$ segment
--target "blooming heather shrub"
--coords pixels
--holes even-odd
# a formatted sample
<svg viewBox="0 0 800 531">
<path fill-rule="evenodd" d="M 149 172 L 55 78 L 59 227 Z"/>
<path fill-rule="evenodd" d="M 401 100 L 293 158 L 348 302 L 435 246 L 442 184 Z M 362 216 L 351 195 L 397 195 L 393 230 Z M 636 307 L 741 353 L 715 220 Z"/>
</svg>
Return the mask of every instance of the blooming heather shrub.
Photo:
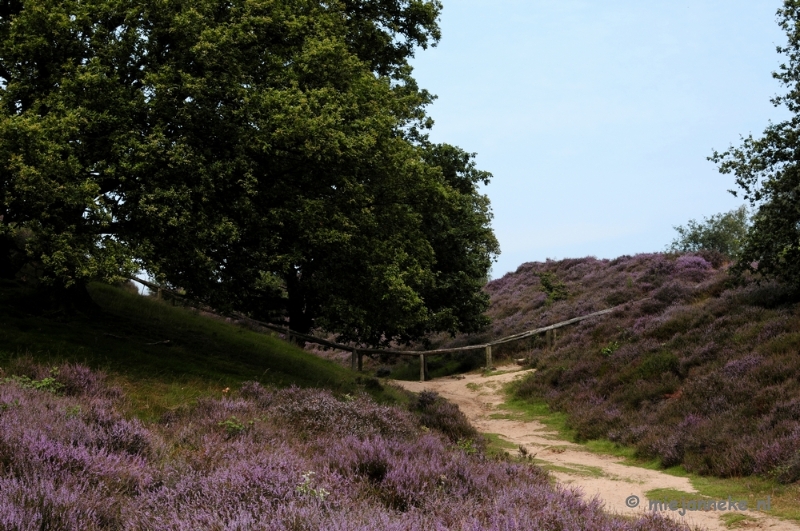
<svg viewBox="0 0 800 531">
<path fill-rule="evenodd" d="M 693 294 L 693 289 L 684 283 L 677 281 L 671 281 L 666 283 L 660 288 L 653 293 L 653 297 L 658 301 L 668 304 L 673 304 L 677 302 L 683 302 L 689 300 Z"/>
<path fill-rule="evenodd" d="M 791 431 L 776 439 L 767 441 L 757 446 L 759 448 L 754 457 L 754 467 L 756 472 L 773 475 L 780 481 L 786 483 L 796 482 L 800 477 L 800 461 L 797 457 L 800 452 L 800 423 L 794 421 Z"/>
<path fill-rule="evenodd" d="M 240 394 L 243 398 L 255 401 L 260 407 L 268 407 L 272 401 L 274 395 L 273 390 L 264 387 L 258 382 L 252 381 L 248 381 L 243 383 L 240 389 Z"/>
<path fill-rule="evenodd" d="M 730 361 L 722 368 L 722 374 L 727 377 L 731 378 L 740 379 L 744 377 L 748 372 L 757 367 L 762 363 L 764 358 L 762 356 L 750 354 L 742 358 Z"/>
<path fill-rule="evenodd" d="M 100 372 L 93 371 L 86 367 L 78 364 L 70 364 L 66 363 L 59 366 L 55 372 L 56 374 L 55 378 L 63 387 L 63 392 L 68 395 L 73 396 L 114 396 L 120 394 L 120 390 L 116 388 L 111 388 L 105 384 L 106 375 Z"/>
<path fill-rule="evenodd" d="M 33 380 L 40 380 L 50 376 L 53 368 L 45 366 L 35 362 L 31 356 L 23 356 L 21 357 L 12 358 L 8 366 L 6 373 L 12 375 L 29 378 Z"/>
<path fill-rule="evenodd" d="M 575 432 L 576 440 L 589 440 L 604 437 L 610 432 L 614 432 L 621 424 L 621 410 L 601 397 L 588 391 L 571 405 L 572 414 L 569 420 L 569 425 Z"/>
<path fill-rule="evenodd" d="M 111 529 L 119 527 L 118 510 L 114 496 L 127 496 L 142 492 L 152 481 L 152 473 L 142 456 L 114 448 L 109 443 L 109 427 L 113 435 L 115 423 L 103 426 L 90 416 L 78 417 L 67 412 L 102 407 L 91 400 L 83 402 L 41 391 L 21 388 L 11 381 L 0 385 L 0 403 L 13 405 L 0 410 L 0 506 L 9 510 L 0 510 L 0 519 L 9 518 L 7 529 Z M 18 518 L 22 525 L 10 524 Z M 116 421 L 125 421 L 117 416 Z"/>
<path fill-rule="evenodd" d="M 444 435 L 452 442 L 469 439 L 480 445 L 484 444 L 483 439 L 456 405 L 441 398 L 436 392 L 424 391 L 417 395 L 416 399 L 411 405 L 412 410 L 419 414 L 421 424 L 427 428 L 436 430 Z"/>
<path fill-rule="evenodd" d="M 273 406 L 269 411 L 280 417 L 286 422 L 291 422 L 295 429 L 314 433 L 325 433 L 338 436 L 355 435 L 363 437 L 375 434 L 392 435 L 396 437 L 406 437 L 415 432 L 415 423 L 409 414 L 399 409 L 379 405 L 363 394 L 351 400 L 339 400 L 328 391 L 292 387 L 282 392 L 281 401 Z"/>
<path fill-rule="evenodd" d="M 64 396 L 22 387 L 12 381 L 0 382 L 0 529 L 14 531 L 49 529 L 90 531 L 155 529 L 173 531 L 204 529 L 249 530 L 391 530 L 518 531 L 534 529 L 579 529 L 591 531 L 675 531 L 686 528 L 654 514 L 633 521 L 604 514 L 597 500 L 584 501 L 575 491 L 549 484 L 547 473 L 529 464 L 494 461 L 462 450 L 434 430 L 423 434 L 411 413 L 371 403 L 368 399 L 339 400 L 325 390 L 267 389 L 255 383 L 244 385 L 239 397 L 203 400 L 195 407 L 172 413 L 167 421 L 145 426 L 119 416 L 117 398 L 105 399 L 102 391 Z M 130 447 L 109 442 L 124 433 L 163 445 L 165 451 L 132 453 Z M 235 415 L 249 427 L 236 437 L 226 437 L 216 423 Z M 439 397 L 423 396 L 423 410 L 441 406 Z M 313 419 L 314 415 L 331 415 L 330 419 Z"/>
<path fill-rule="evenodd" d="M 675 260 L 674 273 L 679 276 L 695 281 L 699 281 L 705 279 L 706 273 L 712 271 L 712 265 L 701 256 L 695 255 L 682 255 Z"/>
</svg>

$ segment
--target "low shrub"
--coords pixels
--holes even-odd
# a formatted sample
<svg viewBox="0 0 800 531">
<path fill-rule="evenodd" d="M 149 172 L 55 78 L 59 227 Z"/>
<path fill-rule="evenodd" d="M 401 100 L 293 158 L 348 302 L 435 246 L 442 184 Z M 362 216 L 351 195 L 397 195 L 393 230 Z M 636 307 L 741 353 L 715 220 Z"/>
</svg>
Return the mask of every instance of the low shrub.
<svg viewBox="0 0 800 531">
<path fill-rule="evenodd" d="M 434 394 L 420 394 L 413 408 L 438 429 L 422 429 L 413 413 L 376 404 L 365 397 L 335 397 L 329 392 L 307 389 L 271 389 L 252 382 L 243 385 L 237 396 L 200 400 L 196 406 L 173 412 L 156 424 L 144 425 L 120 416 L 121 396 L 106 397 L 100 379 L 76 365 L 74 371 L 92 392 L 58 394 L 21 385 L 10 378 L 0 384 L 0 529 L 12 531 L 51 529 L 70 531 L 229 529 L 267 530 L 282 529 L 376 529 L 398 531 L 428 529 L 520 531 L 534 529 L 583 529 L 589 531 L 679 531 L 685 527 L 654 514 L 631 519 L 605 514 L 597 499 L 586 501 L 575 491 L 550 484 L 547 473 L 529 464 L 490 460 L 461 438 L 454 444 L 452 438 L 469 434 L 458 413 Z"/>
<path fill-rule="evenodd" d="M 452 442 L 468 439 L 474 441 L 482 447 L 484 442 L 482 437 L 456 405 L 441 398 L 436 392 L 424 391 L 418 394 L 410 406 L 411 410 L 419 415 L 420 423 L 427 428 L 437 431 L 445 436 Z"/>
</svg>

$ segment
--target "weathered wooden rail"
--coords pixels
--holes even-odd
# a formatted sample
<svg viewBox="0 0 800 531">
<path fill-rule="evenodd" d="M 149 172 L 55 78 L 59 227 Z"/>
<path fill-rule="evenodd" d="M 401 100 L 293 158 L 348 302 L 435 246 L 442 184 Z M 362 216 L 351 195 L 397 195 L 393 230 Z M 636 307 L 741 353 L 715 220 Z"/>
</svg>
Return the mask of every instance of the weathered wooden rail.
<svg viewBox="0 0 800 531">
<path fill-rule="evenodd" d="M 528 338 L 544 333 L 546 336 L 547 346 L 552 348 L 556 339 L 556 330 L 588 319 L 611 313 L 630 303 L 626 303 L 608 309 L 602 310 L 546 326 L 507 336 L 488 343 L 458 347 L 428 350 L 424 351 L 380 349 L 357 347 L 342 344 L 290 330 L 289 328 L 253 319 L 237 312 L 227 316 L 222 315 L 210 308 L 204 306 L 203 310 L 224 317 L 229 317 L 244 321 L 257 326 L 282 333 L 290 340 L 294 338 L 336 349 L 351 352 L 351 369 L 359 371 L 363 370 L 363 354 L 387 354 L 401 356 L 420 357 L 420 381 L 425 381 L 426 357 L 433 355 L 465 351 L 484 350 L 487 369 L 493 369 L 492 347 Z M 164 292 L 191 301 L 189 297 L 174 291 L 170 290 L 136 277 L 130 278 L 159 293 Z"/>
</svg>

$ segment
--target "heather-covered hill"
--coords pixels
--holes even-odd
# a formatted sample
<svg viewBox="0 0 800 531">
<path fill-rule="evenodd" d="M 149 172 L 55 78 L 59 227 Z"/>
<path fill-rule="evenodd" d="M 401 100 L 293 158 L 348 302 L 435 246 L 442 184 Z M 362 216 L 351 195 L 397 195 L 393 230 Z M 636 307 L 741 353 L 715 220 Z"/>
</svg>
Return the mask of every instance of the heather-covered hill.
<svg viewBox="0 0 800 531">
<path fill-rule="evenodd" d="M 429 392 L 412 398 L 277 339 L 109 286 L 93 285 L 90 292 L 102 311 L 94 316 L 41 314 L 35 293 L 11 282 L 0 286 L 0 529 L 14 531 L 49 529 L 84 531 L 139 529 L 301 530 L 558 529 L 676 531 L 683 528 L 654 514 L 634 522 L 605 514 L 598 501 L 587 501 L 568 489 L 553 486 L 544 471 L 529 464 L 494 458 L 484 450 L 483 440 L 456 407 Z"/>
<path fill-rule="evenodd" d="M 165 414 L 158 422 L 144 423 L 124 416 L 124 393 L 105 384 L 103 376 L 79 365 L 65 364 L 53 369 L 23 361 L 10 364 L 0 382 L 0 529 L 11 531 L 50 529 L 82 531 L 155 529 L 169 531 L 205 529 L 232 530 L 485 530 L 580 529 L 584 530 L 677 531 L 684 528 L 653 513 L 634 521 L 604 514 L 598 501 L 585 501 L 575 492 L 549 483 L 546 473 L 531 464 L 487 459 L 465 435 L 477 436 L 455 407 L 428 393 L 421 393 L 409 410 L 377 404 L 366 396 L 336 396 L 327 390 L 291 388 L 280 389 L 250 382 L 224 396 L 202 398 L 194 405 Z"/>
<path fill-rule="evenodd" d="M 589 258 L 523 264 L 518 270 L 488 284 L 494 328 L 485 336 L 495 338 L 622 304 L 620 311 L 561 329 L 555 347 L 547 351 L 542 338 L 512 347 L 515 356 L 526 353 L 538 370 L 515 390 L 518 397 L 546 401 L 553 409 L 565 412 L 579 439 L 605 438 L 636 447 L 641 456 L 659 458 L 664 466 L 681 464 L 691 472 L 724 476 L 762 474 L 786 483 L 800 480 L 800 315 L 790 293 L 776 284 L 757 285 L 752 279 L 738 286 L 732 283 L 724 265 L 711 256 L 656 254 L 625 256 L 612 260 Z"/>
</svg>

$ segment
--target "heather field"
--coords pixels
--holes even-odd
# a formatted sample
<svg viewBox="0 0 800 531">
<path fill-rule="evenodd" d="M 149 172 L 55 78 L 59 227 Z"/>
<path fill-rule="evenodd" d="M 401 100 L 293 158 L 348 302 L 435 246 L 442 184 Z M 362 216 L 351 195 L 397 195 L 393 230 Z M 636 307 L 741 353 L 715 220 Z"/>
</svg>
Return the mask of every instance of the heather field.
<svg viewBox="0 0 800 531">
<path fill-rule="evenodd" d="M 796 299 L 782 287 L 768 283 L 759 285 L 751 279 L 737 285 L 730 280 L 725 263 L 713 255 L 672 255 L 656 253 L 601 260 L 589 258 L 523 264 L 514 272 L 488 284 L 494 328 L 482 338 L 457 338 L 452 345 L 498 337 L 623 304 L 619 312 L 560 329 L 555 347 L 549 351 L 541 338 L 513 345 L 497 353 L 516 357 L 527 356 L 538 370 L 514 389 L 515 397 L 535 403 L 545 400 L 551 409 L 567 414 L 567 422 L 577 440 L 606 439 L 636 448 L 638 456 L 658 459 L 662 466 L 682 465 L 688 472 L 725 477 L 760 475 L 788 484 L 800 479 L 800 321 Z"/>
<path fill-rule="evenodd" d="M 635 521 L 605 515 L 597 502 L 587 502 L 568 489 L 551 485 L 544 471 L 530 464 L 489 459 L 483 454 L 478 436 L 454 407 L 430 393 L 420 394 L 407 408 L 379 405 L 365 395 L 335 395 L 327 390 L 271 387 L 254 382 L 164 414 L 156 423 L 125 417 L 126 401 L 123 391 L 107 384 L 103 375 L 70 363 L 48 368 L 23 358 L 6 365 L 0 389 L 0 529 L 9 530 L 276 530 L 678 530 L 680 526 L 652 515 Z"/>
</svg>

